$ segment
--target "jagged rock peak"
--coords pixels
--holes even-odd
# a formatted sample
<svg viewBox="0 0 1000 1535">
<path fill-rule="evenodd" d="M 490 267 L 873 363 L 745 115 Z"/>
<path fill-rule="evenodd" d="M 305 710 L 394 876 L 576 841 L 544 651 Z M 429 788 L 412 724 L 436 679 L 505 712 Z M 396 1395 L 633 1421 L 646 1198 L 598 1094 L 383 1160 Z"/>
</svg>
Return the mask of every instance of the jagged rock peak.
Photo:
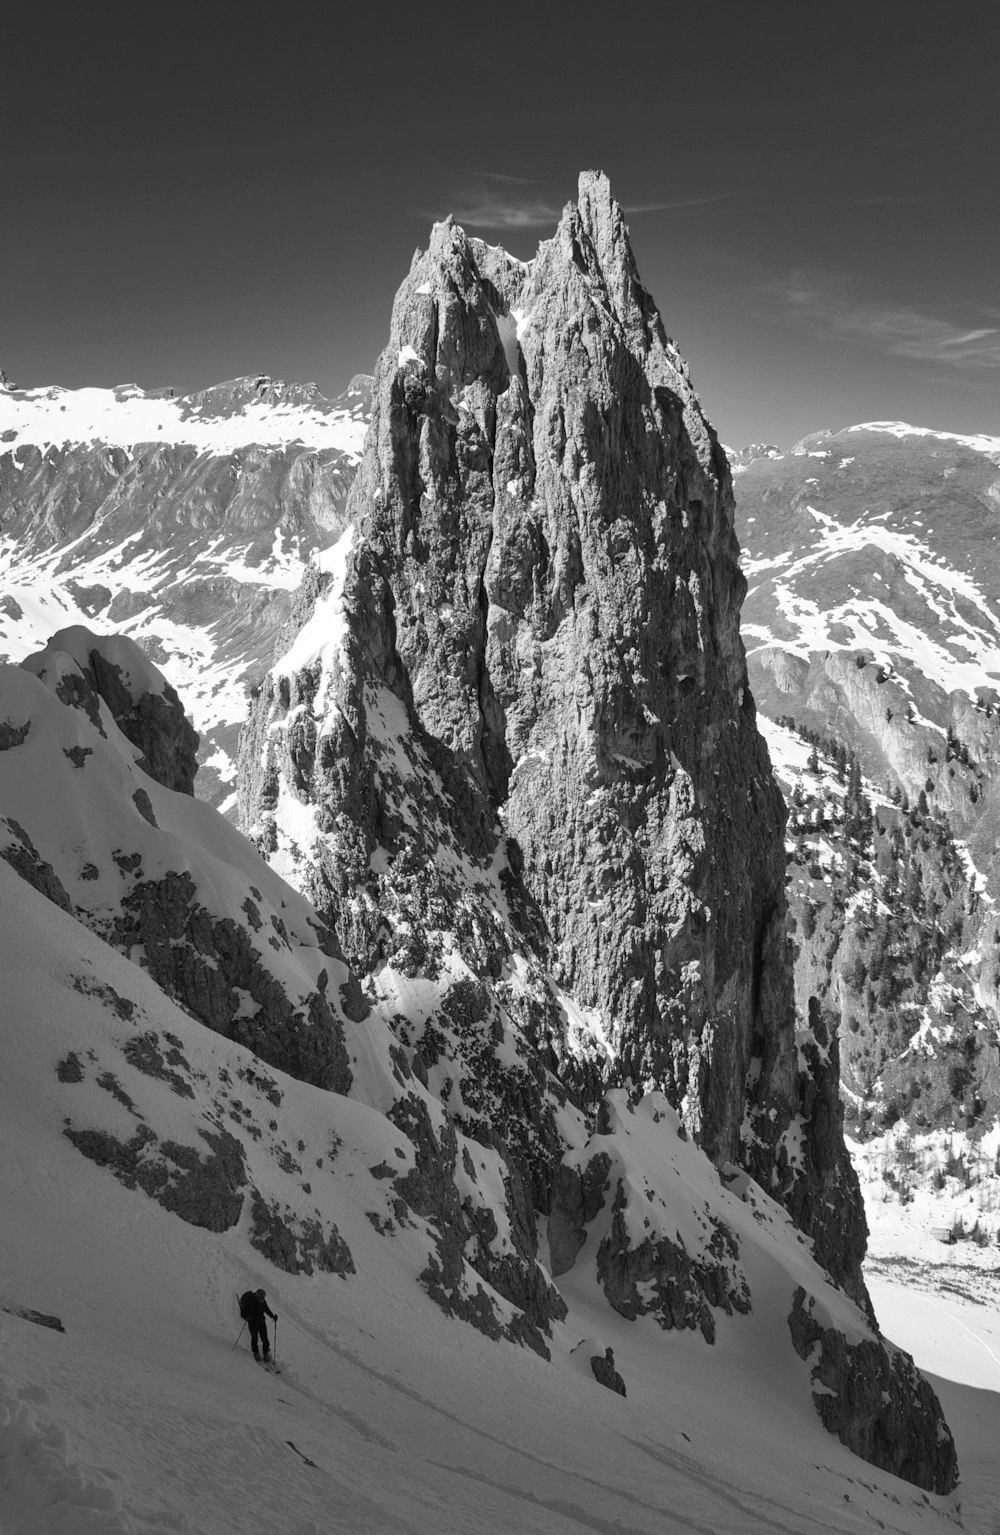
<svg viewBox="0 0 1000 1535">
<path fill-rule="evenodd" d="M 780 448 L 773 444 L 756 442 L 748 444 L 739 450 L 729 448 L 725 449 L 732 471 L 741 471 L 757 460 L 765 458 L 773 460 L 779 459 L 784 456 Z"/>
<path fill-rule="evenodd" d="M 747 1115 L 765 1117 L 756 1145 L 773 1147 L 798 1106 L 791 1029 L 790 973 L 784 959 L 782 808 L 755 725 L 737 619 L 745 585 L 738 566 L 729 467 L 652 300 L 639 281 L 622 213 L 604 176 L 588 172 L 557 230 L 528 265 L 468 235 L 451 219 L 438 224 L 396 295 L 389 344 L 377 365 L 371 430 L 347 512 L 358 531 L 340 582 L 311 600 L 347 617 L 350 637 L 319 692 L 296 664 L 266 688 L 257 715 L 307 702 L 313 728 L 304 714 L 244 745 L 243 817 L 251 827 L 269 828 L 278 789 L 318 805 L 329 832 L 305 879 L 362 970 L 373 961 L 387 890 L 378 891 L 376 844 L 433 861 L 433 846 L 455 840 L 470 860 L 489 860 L 509 846 L 523 914 L 537 912 L 536 926 L 504 941 L 529 948 L 602 1019 L 625 1075 L 665 1087 L 713 1158 L 737 1160 Z M 385 775 L 363 761 L 373 739 L 372 687 L 394 691 L 447 793 L 446 827 L 425 820 L 426 848 L 416 853 Z M 263 761 L 292 753 L 276 784 L 257 782 Z M 747 1103 L 747 1073 L 759 1049 L 764 1068 Z M 550 1000 L 551 1033 L 562 1035 L 566 1021 Z M 352 889 L 371 896 L 346 908 L 341 893 Z M 345 826 L 356 818 L 360 839 L 348 849 Z"/>
<path fill-rule="evenodd" d="M 600 1211 L 612 1227 L 596 1268 L 610 1304 L 627 1316 L 658 1306 L 662 1326 L 697 1326 L 710 1340 L 715 1309 L 743 1314 L 751 1298 L 738 1270 L 737 1244 L 720 1231 L 704 1264 L 676 1243 L 673 1215 L 658 1235 L 628 1214 L 629 1190 L 645 1186 L 627 1142 L 642 1117 L 698 1143 L 727 1181 L 754 1179 L 783 1204 L 831 1277 L 865 1308 L 863 1206 L 842 1138 L 836 1045 L 817 1010 L 796 1019 L 786 927 L 784 809 L 757 726 L 738 623 L 742 597 L 730 467 L 635 266 L 622 214 L 604 177 L 593 172 L 530 264 L 469 236 L 451 219 L 436 226 L 396 296 L 388 346 L 376 366 L 371 427 L 347 507 L 348 530 L 300 592 L 299 629 L 265 679 L 241 744 L 241 819 L 272 861 L 309 892 L 392 1029 L 401 1096 L 392 1114 L 426 1150 L 407 1198 L 473 1251 L 455 1212 L 456 1132 L 497 1150 L 514 1250 L 499 1264 L 482 1231 L 472 1266 L 539 1328 L 560 1314 L 536 1266 L 537 1218 L 547 1216 L 554 1273 L 573 1266 Z M 445 1244 L 424 1282 L 442 1305 L 472 1317 L 455 1281 L 457 1250 Z M 921 1406 L 903 1381 L 900 1412 L 923 1447 L 940 1441 L 937 1403 Z M 619 1156 L 607 1142 L 613 1120 L 623 1137 Z M 848 1399 L 854 1366 L 836 1376 Z M 418 984 L 420 1017 L 408 1007 Z"/>
<path fill-rule="evenodd" d="M 262 372 L 232 379 L 182 397 L 183 404 L 190 409 L 200 409 L 210 415 L 224 415 L 242 410 L 253 403 L 327 405 L 315 383 L 290 383 Z"/>
<path fill-rule="evenodd" d="M 587 171 L 580 174 L 577 204 L 568 203 L 564 210 L 557 235 L 570 257 L 579 264 L 588 276 L 602 283 L 620 323 L 629 324 L 647 317 L 648 296 L 641 287 L 622 208 L 613 197 L 609 179 L 601 171 Z"/>
<path fill-rule="evenodd" d="M 469 234 L 451 216 L 433 226 L 426 251 L 418 250 L 394 304 L 391 342 L 378 372 L 413 360 L 428 368 L 438 389 L 462 387 L 453 367 L 435 354 L 443 336 L 447 353 L 460 340 L 468 370 L 486 382 L 498 368 L 503 389 L 507 374 L 522 377 L 531 396 L 539 382 L 525 377 L 526 332 L 564 323 L 566 316 L 587 314 L 590 362 L 601 365 L 596 353 L 599 335 L 610 321 L 619 340 L 647 373 L 647 386 L 668 388 L 676 397 L 685 430 L 703 469 L 719 483 L 729 475 L 728 465 L 701 410 L 684 359 L 666 333 L 653 300 L 640 281 L 623 213 L 603 172 L 590 170 L 580 175 L 578 201 L 567 203 L 554 236 L 540 244 L 535 258 L 527 263 Z M 453 313 L 455 304 L 476 317 L 479 342 L 472 347 L 461 316 Z M 623 376 L 608 381 L 612 389 L 627 387 Z M 435 313 L 440 299 L 447 295 L 444 316 Z"/>
</svg>

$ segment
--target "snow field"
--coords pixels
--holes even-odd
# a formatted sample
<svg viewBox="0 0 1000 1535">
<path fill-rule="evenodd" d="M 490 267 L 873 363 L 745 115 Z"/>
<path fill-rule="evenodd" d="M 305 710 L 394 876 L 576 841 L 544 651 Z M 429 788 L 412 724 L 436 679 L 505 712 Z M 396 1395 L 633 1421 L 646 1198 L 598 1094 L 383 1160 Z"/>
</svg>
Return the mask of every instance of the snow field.
<svg viewBox="0 0 1000 1535">
<path fill-rule="evenodd" d="M 365 1216 L 378 1186 L 366 1170 L 406 1144 L 377 1111 L 271 1073 L 281 1090 L 280 1126 L 315 1148 L 334 1131 L 342 1140 L 337 1177 L 325 1184 L 324 1207 L 352 1248 L 356 1276 L 287 1276 L 269 1267 L 247 1243 L 245 1223 L 221 1236 L 186 1224 L 82 1157 L 60 1133 L 63 1116 L 87 1084 L 62 1084 L 53 1069 L 68 1048 L 104 1054 L 128 1028 L 95 998 L 69 990 L 67 976 L 98 972 L 154 1026 L 176 1034 L 196 1071 L 255 1062 L 248 1052 L 208 1033 L 165 999 L 143 974 L 0 866 L 0 920 L 9 957 L 0 978 L 0 1190 L 5 1234 L 0 1303 L 57 1313 L 68 1329 L 61 1335 L 4 1314 L 0 1375 L 0 1527 L 6 1535 L 150 1535 L 174 1530 L 202 1535 L 325 1535 L 329 1531 L 461 1535 L 578 1535 L 582 1532 L 849 1532 L 873 1527 L 912 1532 L 950 1527 L 953 1500 L 930 1498 L 858 1461 L 822 1430 L 809 1401 L 808 1366 L 791 1356 L 787 1340 L 788 1250 L 768 1201 L 727 1196 L 758 1241 L 744 1240 L 742 1257 L 754 1295 L 754 1320 L 718 1315 L 719 1341 L 710 1349 L 696 1333 L 664 1333 L 648 1318 L 630 1324 L 610 1310 L 592 1275 L 596 1230 L 561 1286 L 572 1309 L 555 1331 L 552 1363 L 444 1317 L 414 1281 L 425 1250 L 416 1236 L 385 1241 Z M 255 1369 L 238 1334 L 235 1294 L 260 1283 L 278 1313 L 279 1377 Z M 593 1382 L 577 1348 L 583 1338 L 612 1349 L 630 1393 L 625 1401 Z M 675 1139 L 688 1181 L 718 1200 L 718 1178 L 689 1144 Z M 670 1125 L 631 1115 L 628 1131 L 641 1165 Z M 145 1111 L 173 1112 L 178 1135 L 190 1109 L 161 1083 L 146 1083 Z M 279 1188 L 259 1158 L 253 1170 L 267 1194 Z M 811 1266 L 803 1243 L 795 1242 L 806 1279 Z M 990 1391 L 981 1410 L 995 1413 L 999 1397 Z"/>
<path fill-rule="evenodd" d="M 336 448 L 359 457 L 368 425 L 347 411 L 280 402 L 252 401 L 232 415 L 203 415 L 182 398 L 148 397 L 140 390 L 40 388 L 28 391 L 0 391 L 0 435 L 5 451 L 15 452 L 22 443 L 42 449 L 74 443 L 91 443 L 130 448 L 138 444 L 162 442 L 191 445 L 204 452 L 227 454 L 246 446 L 280 447 L 297 441 L 315 449 Z"/>
</svg>

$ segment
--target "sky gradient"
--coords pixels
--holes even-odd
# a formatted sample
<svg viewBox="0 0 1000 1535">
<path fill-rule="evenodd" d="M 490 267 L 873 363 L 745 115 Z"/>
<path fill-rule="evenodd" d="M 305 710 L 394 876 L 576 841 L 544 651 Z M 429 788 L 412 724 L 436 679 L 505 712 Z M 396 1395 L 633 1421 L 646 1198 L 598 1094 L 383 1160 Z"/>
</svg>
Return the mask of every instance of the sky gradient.
<svg viewBox="0 0 1000 1535">
<path fill-rule="evenodd" d="M 452 212 L 470 231 L 527 259 L 552 232 L 582 168 L 603 168 L 627 214 L 640 272 L 689 364 L 706 412 L 727 444 L 766 440 L 786 448 L 809 431 L 896 418 L 949 430 L 1000 433 L 1000 71 L 1000 4 L 966 0 L 942 13 L 913 0 L 825 3 L 705 0 L 698 7 L 535 0 L 535 4 L 288 3 L 267 10 L 226 0 L 169 6 L 13 0 L 4 10 L 3 235 L 0 241 L 0 364 L 20 386 L 137 383 L 186 391 L 256 370 L 340 392 L 354 372 L 369 371 L 387 338 L 392 296 L 434 220 Z"/>
</svg>

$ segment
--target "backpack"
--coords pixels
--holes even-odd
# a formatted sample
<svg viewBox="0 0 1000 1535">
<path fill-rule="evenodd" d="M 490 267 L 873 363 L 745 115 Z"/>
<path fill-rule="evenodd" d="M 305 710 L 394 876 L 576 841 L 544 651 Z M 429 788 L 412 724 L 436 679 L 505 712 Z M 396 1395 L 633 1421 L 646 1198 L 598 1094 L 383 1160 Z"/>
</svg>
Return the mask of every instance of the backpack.
<svg viewBox="0 0 1000 1535">
<path fill-rule="evenodd" d="M 245 1321 L 250 1319 L 256 1308 L 256 1298 L 253 1292 L 249 1290 L 239 1297 L 239 1311 L 241 1318 Z"/>
</svg>

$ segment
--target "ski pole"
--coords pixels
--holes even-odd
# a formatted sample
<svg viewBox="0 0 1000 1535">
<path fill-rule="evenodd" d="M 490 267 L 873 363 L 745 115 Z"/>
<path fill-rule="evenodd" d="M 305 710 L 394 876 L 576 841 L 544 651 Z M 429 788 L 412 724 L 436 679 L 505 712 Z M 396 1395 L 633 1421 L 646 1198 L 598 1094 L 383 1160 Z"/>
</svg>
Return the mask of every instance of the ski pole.
<svg viewBox="0 0 1000 1535">
<path fill-rule="evenodd" d="M 278 1320 L 276 1316 L 274 1319 L 274 1341 L 273 1358 L 275 1365 L 277 1362 L 277 1332 Z"/>
<path fill-rule="evenodd" d="M 244 1321 L 243 1325 L 231 1351 L 235 1351 L 246 1327 L 246 1322 Z"/>
</svg>

